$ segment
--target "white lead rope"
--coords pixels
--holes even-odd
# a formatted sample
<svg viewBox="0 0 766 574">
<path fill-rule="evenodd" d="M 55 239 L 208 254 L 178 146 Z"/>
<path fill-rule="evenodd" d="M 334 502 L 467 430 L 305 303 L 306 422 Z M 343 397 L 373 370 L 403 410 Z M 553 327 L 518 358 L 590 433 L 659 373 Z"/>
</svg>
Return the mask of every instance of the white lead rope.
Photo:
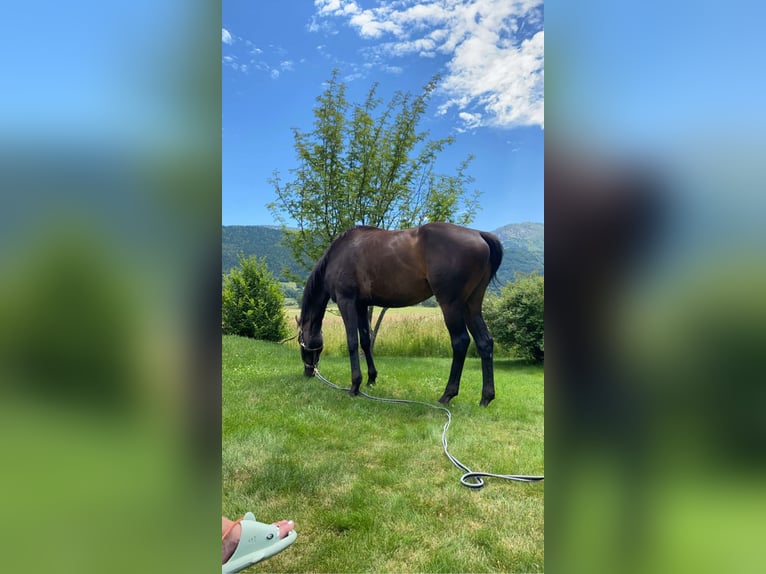
<svg viewBox="0 0 766 574">
<path fill-rule="evenodd" d="M 442 438 L 442 444 L 445 455 L 459 469 L 465 472 L 460 479 L 461 484 L 469 488 L 476 489 L 482 488 L 485 484 L 482 477 L 488 477 L 523 482 L 538 482 L 544 480 L 544 476 L 516 475 L 507 475 L 484 472 L 474 472 L 448 452 L 447 434 L 452 418 L 452 414 L 448 408 L 424 402 L 412 400 L 375 397 L 360 390 L 359 394 L 371 400 L 390 403 L 415 404 L 423 405 L 434 409 L 444 411 L 447 416 L 447 421 L 443 427 Z M 348 391 L 351 389 L 338 386 L 322 376 L 316 367 L 313 374 L 325 384 L 337 390 Z"/>
</svg>

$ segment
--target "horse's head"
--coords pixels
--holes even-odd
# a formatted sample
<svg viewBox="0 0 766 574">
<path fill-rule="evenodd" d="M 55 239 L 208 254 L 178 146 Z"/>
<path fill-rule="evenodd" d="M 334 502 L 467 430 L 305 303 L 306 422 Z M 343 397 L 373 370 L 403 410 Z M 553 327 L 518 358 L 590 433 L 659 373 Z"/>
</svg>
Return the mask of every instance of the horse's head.
<svg viewBox="0 0 766 574">
<path fill-rule="evenodd" d="M 320 355 L 323 349 L 323 337 L 321 331 L 312 335 L 312 329 L 310 329 L 308 323 L 296 318 L 299 328 L 298 341 L 300 345 L 302 359 L 304 367 L 304 375 L 310 377 L 314 375 L 314 371 L 318 366 Z"/>
</svg>

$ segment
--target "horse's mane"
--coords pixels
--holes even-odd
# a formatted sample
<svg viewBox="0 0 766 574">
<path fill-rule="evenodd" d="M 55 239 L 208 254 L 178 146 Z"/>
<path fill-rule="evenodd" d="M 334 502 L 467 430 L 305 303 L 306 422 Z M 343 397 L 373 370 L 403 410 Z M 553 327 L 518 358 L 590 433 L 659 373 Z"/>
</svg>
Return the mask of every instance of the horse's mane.
<svg viewBox="0 0 766 574">
<path fill-rule="evenodd" d="M 322 256 L 312 270 L 306 282 L 303 292 L 302 303 L 301 307 L 302 311 L 303 316 L 310 301 L 314 301 L 319 291 L 323 290 L 324 276 L 329 258 L 329 248 Z"/>
<path fill-rule="evenodd" d="M 306 282 L 303 293 L 301 309 L 303 314 L 310 302 L 317 300 L 324 287 L 324 278 L 327 266 L 332 254 L 339 244 L 343 243 L 352 232 L 358 229 L 371 230 L 378 229 L 370 226 L 356 226 L 345 231 L 335 239 L 333 241 L 318 261 L 312 270 Z"/>
</svg>

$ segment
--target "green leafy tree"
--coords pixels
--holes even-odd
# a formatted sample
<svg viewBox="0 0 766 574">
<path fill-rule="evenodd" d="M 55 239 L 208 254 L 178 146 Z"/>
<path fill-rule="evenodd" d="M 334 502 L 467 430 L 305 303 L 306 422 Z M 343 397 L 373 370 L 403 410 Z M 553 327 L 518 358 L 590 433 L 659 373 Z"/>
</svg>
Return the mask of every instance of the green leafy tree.
<svg viewBox="0 0 766 574">
<path fill-rule="evenodd" d="M 544 277 L 534 272 L 530 274 L 517 273 L 513 282 L 505 285 L 498 295 L 488 297 L 485 303 L 484 316 L 493 336 L 498 343 L 512 350 L 520 357 L 539 362 L 544 361 Z"/>
<path fill-rule="evenodd" d="M 436 173 L 435 166 L 438 154 L 453 142 L 453 138 L 431 139 L 428 132 L 417 128 L 427 108 L 429 100 L 438 83 L 438 76 L 427 83 L 419 95 L 397 92 L 385 106 L 377 93 L 378 85 L 373 83 L 363 103 L 352 104 L 346 97 L 346 85 L 338 80 L 339 73 L 336 69 L 314 108 L 314 128 L 306 133 L 294 128 L 294 145 L 298 161 L 291 181 L 283 181 L 277 170 L 271 181 L 277 198 L 267 206 L 286 232 L 285 241 L 297 262 L 308 271 L 338 235 L 356 225 L 370 225 L 387 229 L 409 228 L 430 221 L 449 221 L 464 225 L 472 221 L 478 206 L 478 192 L 468 193 L 466 188 L 474 180 L 466 173 L 472 157 L 466 158 L 452 175 Z"/>
<path fill-rule="evenodd" d="M 324 91 L 316 100 L 313 130 L 306 132 L 294 129 L 294 145 L 298 162 L 291 181 L 283 181 L 276 170 L 271 181 L 277 198 L 268 207 L 285 232 L 284 241 L 301 267 L 309 271 L 336 237 L 356 225 L 369 225 L 386 229 L 401 229 L 420 225 L 429 221 L 445 221 L 466 225 L 472 221 L 478 207 L 478 191 L 470 193 L 466 189 L 474 180 L 466 173 L 473 156 L 462 161 L 453 175 L 437 173 L 435 167 L 438 154 L 454 141 L 453 137 L 430 139 L 428 130 L 419 130 L 418 125 L 427 109 L 430 98 L 438 83 L 438 76 L 427 83 L 418 96 L 398 91 L 385 106 L 377 94 L 378 84 L 372 84 L 363 103 L 352 104 L 346 97 L 346 85 L 338 80 L 339 71 L 335 70 Z M 373 344 L 385 312 L 384 308 L 379 315 L 372 334 Z"/>
<path fill-rule="evenodd" d="M 239 254 L 239 267 L 233 269 L 225 276 L 222 292 L 222 329 L 224 334 L 230 334 L 271 341 L 282 340 L 287 334 L 287 326 L 283 311 L 284 297 L 280 285 L 269 271 L 265 261 L 253 256 L 246 258 Z"/>
</svg>

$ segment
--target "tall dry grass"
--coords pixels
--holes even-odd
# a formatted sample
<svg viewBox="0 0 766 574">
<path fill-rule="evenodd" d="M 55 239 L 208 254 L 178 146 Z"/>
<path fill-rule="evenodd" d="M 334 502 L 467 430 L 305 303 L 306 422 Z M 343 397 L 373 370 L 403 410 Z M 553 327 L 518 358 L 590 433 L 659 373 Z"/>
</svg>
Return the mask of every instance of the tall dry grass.
<svg viewBox="0 0 766 574">
<path fill-rule="evenodd" d="M 442 316 L 441 310 L 437 307 L 428 307 L 416 306 L 399 309 L 390 309 L 386 312 L 378 334 L 374 349 L 375 356 L 442 357 L 452 357 L 451 341 Z M 336 307 L 331 305 L 328 309 L 323 323 L 324 353 L 333 356 L 344 356 L 348 354 L 345 330 L 342 319 Z M 287 309 L 290 324 L 295 325 L 293 315 L 300 314 L 298 309 Z M 511 357 L 507 350 L 501 348 L 496 344 L 496 356 Z M 478 357 L 473 340 L 467 356 Z M 381 308 L 375 308 L 372 324 L 373 328 Z"/>
</svg>

